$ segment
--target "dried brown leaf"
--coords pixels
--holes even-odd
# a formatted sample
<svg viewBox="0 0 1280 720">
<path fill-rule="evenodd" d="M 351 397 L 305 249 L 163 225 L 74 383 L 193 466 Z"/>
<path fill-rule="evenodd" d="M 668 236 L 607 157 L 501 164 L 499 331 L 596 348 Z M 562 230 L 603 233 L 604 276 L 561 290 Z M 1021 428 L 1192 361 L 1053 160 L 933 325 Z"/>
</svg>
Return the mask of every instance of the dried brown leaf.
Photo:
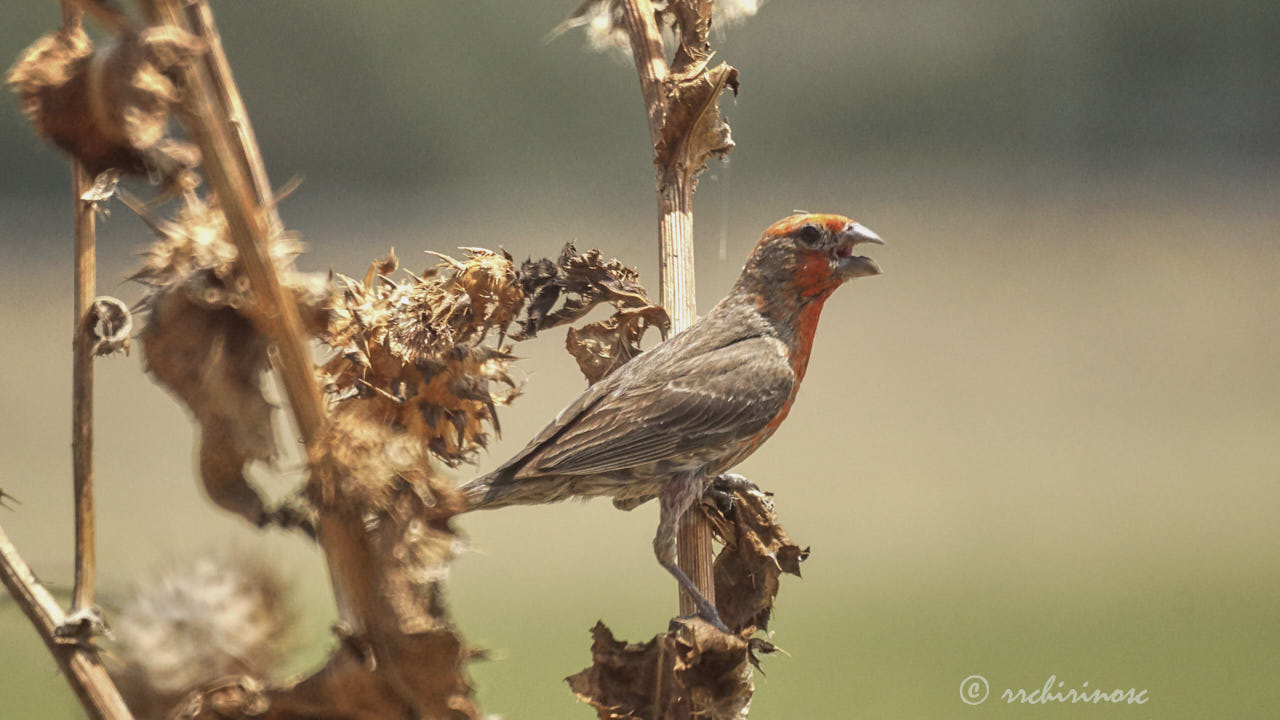
<svg viewBox="0 0 1280 720">
<path fill-rule="evenodd" d="M 696 178 L 711 157 L 727 155 L 734 147 L 730 127 L 720 113 L 719 100 L 721 93 L 730 87 L 736 95 L 738 87 L 738 70 L 724 63 L 708 70 L 702 62 L 685 73 L 674 72 L 664 81 L 666 96 L 666 108 L 660 141 L 655 148 L 655 162 L 669 173 L 680 173 L 687 177 L 696 185 Z"/>
<path fill-rule="evenodd" d="M 717 610 L 726 624 L 737 633 L 751 628 L 767 630 L 778 589 L 780 574 L 786 572 L 800 577 L 800 563 L 808 557 L 810 549 L 795 545 L 778 522 L 770 495 L 757 490 L 738 487 L 732 490 L 732 503 L 727 512 L 713 503 L 704 501 L 699 507 L 711 522 L 714 535 L 724 544 L 716 558 L 714 566 Z"/>
<path fill-rule="evenodd" d="M 199 469 L 210 500 L 260 526 L 266 523 L 269 515 L 259 495 L 242 473 L 249 460 L 270 461 L 276 454 L 271 406 L 262 394 L 261 379 L 268 366 L 267 343 L 246 318 L 227 307 L 216 308 L 194 302 L 181 290 L 156 295 L 149 304 L 148 319 L 141 336 L 144 360 L 150 373 L 189 407 L 200 426 Z"/>
<path fill-rule="evenodd" d="M 579 699 L 595 708 L 600 720 L 621 720 L 625 718 L 684 720 L 700 717 L 715 720 L 733 720 L 746 717 L 753 691 L 751 643 L 740 637 L 723 633 L 697 619 L 676 624 L 673 630 L 656 636 L 646 643 L 626 643 L 615 639 L 611 631 L 600 621 L 592 630 L 592 666 L 565 679 Z"/>
<path fill-rule="evenodd" d="M 225 218 L 216 208 L 190 198 L 175 221 L 152 224 L 158 238 L 144 253 L 144 264 L 133 277 L 151 288 L 141 307 L 147 315 L 141 338 L 144 359 L 151 374 L 188 406 L 200 426 L 200 473 L 210 500 L 258 525 L 273 523 L 305 527 L 305 517 L 289 507 L 270 511 L 242 473 L 247 462 L 273 460 L 276 450 L 271 405 L 263 395 L 261 383 L 268 366 L 268 342 L 249 319 L 254 308 L 247 281 L 237 264 L 237 252 L 228 238 Z M 328 286 L 322 277 L 294 272 L 291 261 L 302 249 L 295 236 L 280 233 L 269 248 L 284 283 L 298 301 L 305 317 L 313 327 L 327 318 Z"/>
<path fill-rule="evenodd" d="M 414 709 L 385 677 L 370 671 L 356 652 L 344 645 L 337 649 L 323 668 L 310 676 L 291 683 L 269 686 L 251 676 L 235 676 L 222 679 L 187 697 L 169 713 L 169 720 L 381 720 L 387 718 L 415 717 Z M 475 716 L 455 715 L 460 720 Z"/>
<path fill-rule="evenodd" d="M 578 320 L 602 302 L 612 303 L 617 309 L 655 307 L 638 280 L 638 272 L 616 260 L 606 260 L 596 248 L 579 254 L 572 244 L 566 244 L 557 260 L 544 259 L 525 261 L 520 272 L 520 281 L 528 301 L 519 321 L 520 331 L 514 336 L 517 340 L 533 337 L 540 331 Z M 670 323 L 664 320 L 657 324 L 665 332 Z"/>
<path fill-rule="evenodd" d="M 566 347 L 577 362 L 588 383 L 595 383 L 640 353 L 640 344 L 645 331 L 652 327 L 662 327 L 669 323 L 669 318 L 660 306 L 649 306 L 637 308 L 621 308 L 610 318 L 578 328 L 569 328 L 566 337 Z"/>
<path fill-rule="evenodd" d="M 593 249 L 579 254 L 572 244 L 566 244 L 557 260 L 526 261 L 521 268 L 520 281 L 528 300 L 518 322 L 520 329 L 514 337 L 519 340 L 533 337 L 540 331 L 579 320 L 603 301 L 614 305 L 615 313 L 611 318 L 570 331 L 565 344 L 589 382 L 595 382 L 641 352 L 640 344 L 646 330 L 654 326 L 665 339 L 671 323 L 665 311 L 649 299 L 634 270 L 615 260 L 605 260 L 599 250 Z"/>
</svg>

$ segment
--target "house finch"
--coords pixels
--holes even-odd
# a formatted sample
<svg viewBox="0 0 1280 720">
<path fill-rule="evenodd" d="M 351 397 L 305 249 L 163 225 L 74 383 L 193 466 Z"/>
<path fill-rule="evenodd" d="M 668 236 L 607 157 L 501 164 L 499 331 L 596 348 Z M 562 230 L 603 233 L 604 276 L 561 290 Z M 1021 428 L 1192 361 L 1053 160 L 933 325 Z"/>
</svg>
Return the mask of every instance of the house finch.
<svg viewBox="0 0 1280 720">
<path fill-rule="evenodd" d="M 627 510 L 655 497 L 660 499 L 660 521 L 653 544 L 658 561 L 694 599 L 701 617 L 724 631 L 719 615 L 675 562 L 677 529 L 682 515 L 715 478 L 748 456 L 775 431 L 788 414 L 807 367 L 820 310 L 833 291 L 851 278 L 879 274 L 875 261 L 852 253 L 859 243 L 884 244 L 874 232 L 842 215 L 797 214 L 778 221 L 764 232 L 730 293 L 699 321 L 598 381 L 568 406 L 519 453 L 495 471 L 462 486 L 470 509 L 549 503 L 573 497 L 612 496 L 615 505 Z"/>
</svg>

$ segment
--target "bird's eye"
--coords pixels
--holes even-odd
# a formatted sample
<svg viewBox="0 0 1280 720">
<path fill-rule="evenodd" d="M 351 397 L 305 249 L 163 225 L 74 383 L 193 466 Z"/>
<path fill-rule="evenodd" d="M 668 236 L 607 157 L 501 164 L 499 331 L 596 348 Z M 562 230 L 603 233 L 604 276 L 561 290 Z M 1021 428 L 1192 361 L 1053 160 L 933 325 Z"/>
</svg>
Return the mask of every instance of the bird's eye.
<svg viewBox="0 0 1280 720">
<path fill-rule="evenodd" d="M 797 233 L 797 237 L 805 244 L 811 246 L 817 245 L 822 240 L 822 233 L 815 225 L 804 225 Z"/>
</svg>

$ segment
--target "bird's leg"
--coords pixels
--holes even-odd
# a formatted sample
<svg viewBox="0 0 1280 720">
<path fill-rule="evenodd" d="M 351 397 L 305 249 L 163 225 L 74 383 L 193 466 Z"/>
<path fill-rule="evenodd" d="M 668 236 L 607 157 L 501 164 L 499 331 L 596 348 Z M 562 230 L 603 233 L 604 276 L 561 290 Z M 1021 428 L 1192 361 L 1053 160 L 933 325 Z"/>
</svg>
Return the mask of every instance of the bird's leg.
<svg viewBox="0 0 1280 720">
<path fill-rule="evenodd" d="M 713 605 L 709 602 L 683 570 L 677 565 L 677 533 L 681 517 L 703 490 L 703 479 L 694 473 L 676 476 L 660 493 L 660 516 L 658 529 L 653 542 L 655 554 L 660 565 L 669 572 L 694 601 L 698 616 L 723 632 L 730 633 Z"/>
</svg>

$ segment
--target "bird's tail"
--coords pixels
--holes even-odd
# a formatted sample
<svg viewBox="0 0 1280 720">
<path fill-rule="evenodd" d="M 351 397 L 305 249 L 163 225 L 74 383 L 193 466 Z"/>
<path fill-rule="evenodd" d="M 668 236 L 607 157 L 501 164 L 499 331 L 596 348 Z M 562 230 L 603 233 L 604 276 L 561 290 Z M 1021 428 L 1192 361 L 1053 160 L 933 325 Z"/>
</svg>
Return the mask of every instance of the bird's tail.
<svg viewBox="0 0 1280 720">
<path fill-rule="evenodd" d="M 458 488 L 463 494 L 466 501 L 466 511 L 501 508 L 512 505 L 527 505 L 557 502 L 574 496 L 572 482 L 569 478 L 539 477 L 515 479 L 509 470 L 502 469 L 465 483 Z"/>
<path fill-rule="evenodd" d="M 502 502 L 502 488 L 506 483 L 501 482 L 501 473 L 491 473 L 465 483 L 458 488 L 462 493 L 466 502 L 466 511 L 502 507 L 511 503 Z"/>
</svg>

